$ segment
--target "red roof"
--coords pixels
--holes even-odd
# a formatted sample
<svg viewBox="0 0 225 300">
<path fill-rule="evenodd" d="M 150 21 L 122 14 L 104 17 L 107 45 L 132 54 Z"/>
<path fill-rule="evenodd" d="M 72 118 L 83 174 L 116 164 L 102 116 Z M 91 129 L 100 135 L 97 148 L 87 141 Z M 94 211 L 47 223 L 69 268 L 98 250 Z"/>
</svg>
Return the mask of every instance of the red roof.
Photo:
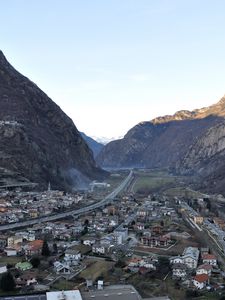
<svg viewBox="0 0 225 300">
<path fill-rule="evenodd" d="M 199 266 L 198 269 L 203 269 L 207 270 L 207 271 L 212 269 L 213 268 L 212 265 L 207 264 L 203 264 Z"/>
<path fill-rule="evenodd" d="M 216 260 L 216 256 L 212 254 L 203 254 L 202 257 L 203 260 Z"/>
<path fill-rule="evenodd" d="M 28 248 L 28 249 L 32 251 L 36 251 L 42 249 L 43 244 L 43 240 L 35 240 L 30 242 L 29 241 Z"/>
<path fill-rule="evenodd" d="M 194 280 L 200 282 L 198 283 L 202 283 L 208 281 L 209 277 L 207 274 L 199 274 L 201 275 L 196 275 L 194 278 Z"/>
</svg>

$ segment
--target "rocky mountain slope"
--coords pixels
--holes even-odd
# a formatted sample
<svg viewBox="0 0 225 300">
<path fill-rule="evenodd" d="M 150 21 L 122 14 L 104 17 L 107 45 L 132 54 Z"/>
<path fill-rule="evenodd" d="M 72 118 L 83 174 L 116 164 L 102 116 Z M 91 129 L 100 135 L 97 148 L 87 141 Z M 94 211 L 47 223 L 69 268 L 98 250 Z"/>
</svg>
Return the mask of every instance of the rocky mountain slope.
<svg viewBox="0 0 225 300">
<path fill-rule="evenodd" d="M 91 150 L 92 150 L 92 151 L 95 158 L 100 152 L 104 146 L 104 145 L 98 142 L 92 138 L 86 135 L 85 133 L 81 132 L 80 133 L 82 137 L 86 142 Z"/>
<path fill-rule="evenodd" d="M 201 182 L 201 187 L 205 190 L 212 192 L 216 192 L 223 193 L 225 192 L 225 121 L 224 121 L 208 129 L 205 134 L 198 139 L 191 147 L 182 160 L 178 162 L 176 168 L 180 173 L 189 175 L 194 173 L 199 174 L 202 178 Z"/>
<path fill-rule="evenodd" d="M 168 167 L 174 167 L 175 164 L 185 156 L 189 149 L 208 129 L 217 124 L 224 119 L 225 111 L 225 98 L 222 98 L 219 102 L 209 107 L 204 108 L 191 111 L 180 111 L 171 116 L 160 117 L 148 122 L 143 122 L 135 126 L 127 133 L 123 139 L 119 140 L 113 141 L 106 145 L 97 157 L 97 161 L 101 166 L 108 167 L 144 167 L 153 168 L 157 167 L 161 168 Z"/>
<path fill-rule="evenodd" d="M 1 140 L 0 147 L 0 167 L 8 169 L 17 172 L 32 181 L 39 183 L 39 188 L 46 188 L 49 181 L 54 188 L 63 189 L 67 190 L 77 186 L 90 178 L 100 179 L 107 174 L 96 166 L 92 153 L 86 143 L 82 138 L 71 119 L 43 92 L 32 82 L 14 69 L 7 61 L 2 52 L 0 52 L 0 136 Z"/>
</svg>

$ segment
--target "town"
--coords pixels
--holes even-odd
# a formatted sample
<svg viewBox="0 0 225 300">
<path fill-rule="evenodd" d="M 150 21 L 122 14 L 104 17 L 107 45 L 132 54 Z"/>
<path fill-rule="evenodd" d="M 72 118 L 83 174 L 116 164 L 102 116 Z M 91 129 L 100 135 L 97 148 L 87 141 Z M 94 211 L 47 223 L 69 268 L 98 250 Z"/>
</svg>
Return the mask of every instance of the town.
<svg viewBox="0 0 225 300">
<path fill-rule="evenodd" d="M 156 174 L 150 170 L 118 171 L 112 173 L 107 182 L 100 183 L 96 182 L 90 184 L 89 189 L 68 193 L 52 190 L 50 183 L 45 192 L 25 191 L 21 189 L 4 189 L 0 191 L 0 273 L 12 275 L 15 286 L 15 292 L 20 293 L 32 293 L 79 289 L 83 299 L 89 299 L 90 295 L 95 295 L 116 286 L 120 294 L 121 286 L 125 286 L 129 293 L 137 295 L 137 299 L 163 296 L 167 299 L 183 299 L 200 295 L 216 300 L 225 293 L 224 253 L 225 249 L 225 226 L 221 205 L 225 200 L 221 195 L 208 195 L 197 192 L 185 187 L 182 179 L 168 175 Z M 24 221 L 32 221 L 30 226 L 25 225 Z M 46 221 L 52 216 L 58 216 L 54 220 Z M 9 288 L 1 285 L 2 289 Z"/>
</svg>

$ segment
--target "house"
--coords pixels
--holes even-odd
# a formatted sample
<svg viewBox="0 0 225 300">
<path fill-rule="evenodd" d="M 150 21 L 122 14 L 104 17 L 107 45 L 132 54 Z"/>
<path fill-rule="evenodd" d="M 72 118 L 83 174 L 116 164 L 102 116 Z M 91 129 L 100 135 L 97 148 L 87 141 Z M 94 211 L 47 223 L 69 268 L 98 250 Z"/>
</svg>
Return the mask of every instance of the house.
<svg viewBox="0 0 225 300">
<path fill-rule="evenodd" d="M 196 269 L 198 264 L 199 255 L 199 251 L 198 248 L 194 247 L 188 247 L 186 248 L 185 248 L 182 256 L 178 256 L 174 257 L 171 258 L 170 261 L 171 264 L 180 263 L 184 264 L 190 269 Z"/>
<path fill-rule="evenodd" d="M 155 237 L 155 236 L 150 237 L 148 236 L 142 236 L 141 239 L 141 243 L 144 245 L 151 247 L 164 247 L 168 246 L 169 238 L 166 236 Z"/>
<path fill-rule="evenodd" d="M 8 268 L 7 270 L 7 265 L 5 263 L 1 263 L 0 266 L 0 274 L 7 272 Z"/>
<path fill-rule="evenodd" d="M 12 236 L 8 237 L 7 244 L 8 247 L 10 248 L 17 244 L 21 243 L 23 242 L 23 238 L 21 236 L 15 235 L 16 236 Z"/>
<path fill-rule="evenodd" d="M 0 249 L 4 249 L 7 245 L 7 238 L 8 240 L 7 236 L 3 235 L 0 235 Z"/>
<path fill-rule="evenodd" d="M 64 263 L 62 263 L 58 261 L 57 261 L 52 265 L 54 265 L 54 269 L 57 274 L 71 274 L 71 270 L 72 270 L 70 266 Z"/>
<path fill-rule="evenodd" d="M 16 256 L 17 254 L 17 249 L 13 248 L 8 248 L 8 247 L 4 249 L 4 251 L 8 257 L 11 256 Z"/>
<path fill-rule="evenodd" d="M 128 235 L 128 228 L 120 228 L 120 227 L 116 229 L 115 228 L 114 233 L 117 235 L 121 235 L 122 239 L 122 241 L 125 241 L 127 239 Z"/>
<path fill-rule="evenodd" d="M 155 234 L 161 234 L 163 229 L 164 228 L 160 225 L 156 225 L 152 227 L 152 232 Z"/>
<path fill-rule="evenodd" d="M 200 225 L 203 224 L 204 218 L 202 216 L 196 215 L 198 216 L 194 216 L 194 221 L 195 223 Z"/>
<path fill-rule="evenodd" d="M 106 245 L 102 243 L 100 244 L 101 243 L 96 243 L 92 245 L 92 252 L 97 254 L 101 254 L 103 255 L 107 253 L 108 251 L 109 246 L 108 244 Z"/>
<path fill-rule="evenodd" d="M 171 257 L 170 260 L 170 264 L 182 264 L 183 262 L 183 258 L 181 256 L 177 256 L 175 257 Z"/>
<path fill-rule="evenodd" d="M 139 270 L 141 258 L 133 257 L 135 258 L 131 258 L 128 263 L 127 269 L 131 270 L 129 271 L 137 272 Z"/>
<path fill-rule="evenodd" d="M 27 273 L 23 273 L 20 277 L 16 279 L 16 283 L 17 287 L 29 286 L 35 284 L 37 284 L 36 275 L 36 273 L 34 272 L 25 272 Z"/>
<path fill-rule="evenodd" d="M 203 254 L 208 254 L 209 252 L 209 247 L 202 247 L 201 249 L 200 247 L 200 250 L 201 258 Z"/>
<path fill-rule="evenodd" d="M 77 264 L 77 263 L 81 258 L 81 252 L 79 250 L 67 249 L 65 252 L 64 260 L 69 263 L 72 264 Z"/>
<path fill-rule="evenodd" d="M 142 266 L 148 269 L 155 270 L 156 270 L 156 266 L 155 265 L 156 261 L 154 261 L 152 257 L 148 257 L 144 259 L 142 259 L 139 263 L 140 268 Z"/>
<path fill-rule="evenodd" d="M 186 249 L 185 247 L 183 254 L 182 259 L 183 257 L 183 263 L 187 265 L 188 268 L 192 269 L 196 269 L 196 268 L 198 264 L 199 255 L 199 251 L 198 248 L 194 247 L 187 247 Z"/>
<path fill-rule="evenodd" d="M 208 264 L 214 266 L 218 265 L 217 264 L 217 260 L 215 255 L 211 254 L 203 254 L 202 257 L 203 264 Z"/>
<path fill-rule="evenodd" d="M 90 246 L 94 244 L 96 242 L 96 238 L 92 237 L 86 237 L 84 238 L 83 239 L 83 244 L 86 245 Z"/>
<path fill-rule="evenodd" d="M 38 255 L 40 255 L 42 251 L 43 244 L 43 240 L 35 240 L 28 243 L 28 244 L 24 246 L 25 254 L 29 256 Z"/>
<path fill-rule="evenodd" d="M 203 289 L 209 282 L 209 276 L 206 274 L 199 274 L 201 275 L 196 275 L 193 280 L 193 282 L 194 286 L 198 289 Z"/>
<path fill-rule="evenodd" d="M 137 217 L 146 217 L 148 214 L 148 210 L 144 209 L 139 209 L 137 212 Z"/>
<path fill-rule="evenodd" d="M 223 219 L 216 217 L 214 217 L 213 220 L 214 224 L 215 224 L 223 230 L 225 230 L 225 221 Z"/>
<path fill-rule="evenodd" d="M 212 265 L 206 264 L 202 264 L 204 265 L 201 265 L 197 268 L 196 273 L 196 275 L 207 274 L 209 276 L 211 276 L 212 268 L 213 268 Z"/>
<path fill-rule="evenodd" d="M 114 233 L 113 235 L 115 244 L 118 245 L 124 244 L 123 243 L 123 239 L 121 234 Z"/>
<path fill-rule="evenodd" d="M 134 227 L 135 229 L 141 231 L 145 229 L 145 224 L 140 222 L 137 222 L 135 226 Z"/>
<path fill-rule="evenodd" d="M 145 275 L 150 272 L 150 269 L 146 268 L 145 266 L 141 266 L 141 268 L 140 266 L 138 272 L 139 270 L 139 274 L 144 275 Z"/>
<path fill-rule="evenodd" d="M 184 278 L 187 274 L 187 266 L 185 264 L 181 263 L 175 263 L 174 265 L 173 263 L 172 269 L 172 273 L 173 277 L 178 278 Z"/>
</svg>

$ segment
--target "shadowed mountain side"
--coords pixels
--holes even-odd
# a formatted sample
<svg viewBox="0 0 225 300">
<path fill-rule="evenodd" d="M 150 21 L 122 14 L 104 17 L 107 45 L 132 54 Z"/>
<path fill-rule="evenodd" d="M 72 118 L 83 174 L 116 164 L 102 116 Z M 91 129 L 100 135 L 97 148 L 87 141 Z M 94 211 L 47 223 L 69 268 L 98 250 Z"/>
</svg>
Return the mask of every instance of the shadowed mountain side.
<svg viewBox="0 0 225 300">
<path fill-rule="evenodd" d="M 202 178 L 202 182 L 201 187 L 205 190 L 210 192 L 225 193 L 225 121 L 224 121 L 212 127 L 192 145 L 190 149 L 185 156 L 181 161 L 177 163 L 176 169 L 183 174 L 190 174 L 195 173 L 199 174 Z"/>
<path fill-rule="evenodd" d="M 86 135 L 85 133 L 81 132 L 80 133 L 82 137 L 86 142 L 91 150 L 92 150 L 92 151 L 95 158 L 100 152 L 104 146 L 104 145 L 98 142 L 92 138 Z"/>
<path fill-rule="evenodd" d="M 164 123 L 158 122 L 143 122 L 135 126 L 127 133 L 123 139 L 110 142 L 110 143 L 105 146 L 97 157 L 97 161 L 101 166 L 108 167 L 140 167 L 155 168 L 174 167 L 178 160 L 181 160 L 187 152 L 190 146 L 211 127 L 224 119 L 218 116 L 210 115 L 205 118 L 195 119 L 173 120 Z"/>
<path fill-rule="evenodd" d="M 1 139 L 0 150 L 0 166 L 18 172 L 23 176 L 34 182 L 38 182 L 40 188 L 46 188 L 49 180 L 54 188 L 63 189 L 70 189 L 76 186 L 79 178 L 72 174 L 83 174 L 87 179 L 102 178 L 108 173 L 97 167 L 91 151 L 79 133 L 71 119 L 43 92 L 32 82 L 14 69 L 7 61 L 2 52 L 0 52 L 0 103 L 1 107 L 0 114 L 0 135 Z M 71 172 L 72 169 L 77 170 L 77 172 Z"/>
</svg>

